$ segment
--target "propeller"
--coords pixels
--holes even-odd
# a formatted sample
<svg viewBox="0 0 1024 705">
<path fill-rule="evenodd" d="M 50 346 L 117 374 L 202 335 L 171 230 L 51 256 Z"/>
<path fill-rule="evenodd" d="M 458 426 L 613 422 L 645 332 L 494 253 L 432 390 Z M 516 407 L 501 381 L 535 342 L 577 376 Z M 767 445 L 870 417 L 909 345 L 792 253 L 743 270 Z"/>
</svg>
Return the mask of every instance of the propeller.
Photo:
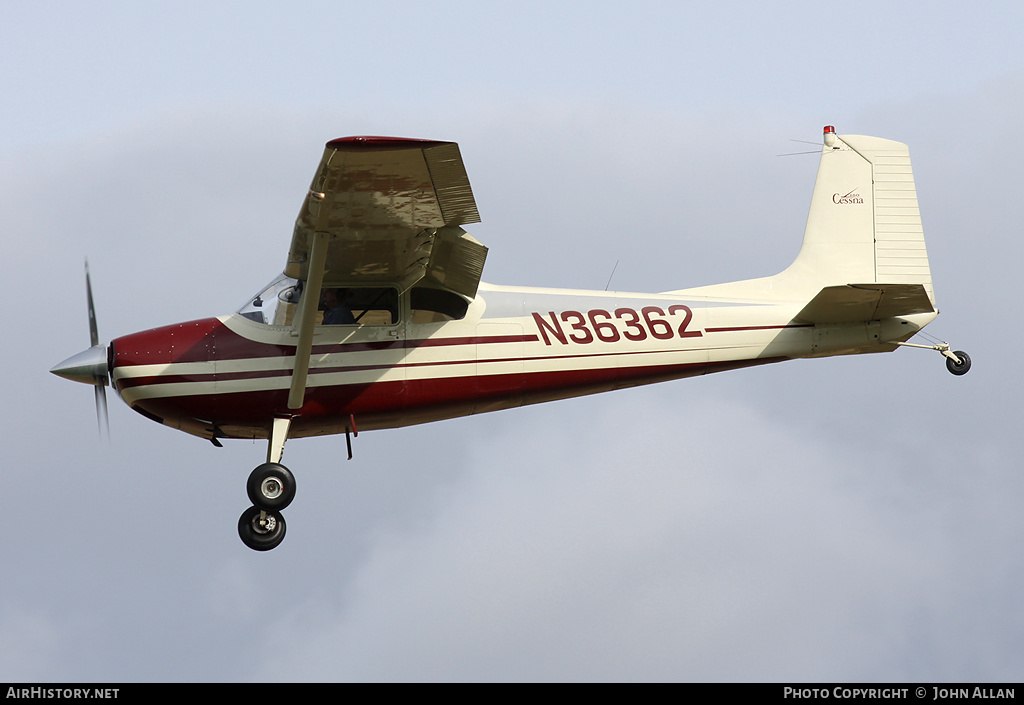
<svg viewBox="0 0 1024 705">
<path fill-rule="evenodd" d="M 106 346 L 99 343 L 98 329 L 88 264 L 86 259 L 85 268 L 90 338 L 90 347 L 51 368 L 52 373 L 66 379 L 93 385 L 99 434 L 109 438 L 109 423 L 105 389 L 109 382 L 108 350 Z"/>
</svg>

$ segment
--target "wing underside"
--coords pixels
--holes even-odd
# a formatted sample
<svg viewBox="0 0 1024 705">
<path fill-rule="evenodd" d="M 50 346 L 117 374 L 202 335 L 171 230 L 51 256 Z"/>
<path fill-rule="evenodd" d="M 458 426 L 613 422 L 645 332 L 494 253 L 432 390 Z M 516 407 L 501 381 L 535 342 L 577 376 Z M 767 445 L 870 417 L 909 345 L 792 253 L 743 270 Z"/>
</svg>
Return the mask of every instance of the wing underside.
<svg viewBox="0 0 1024 705">
<path fill-rule="evenodd" d="M 487 249 L 458 226 L 480 220 L 460 153 L 456 143 L 405 139 L 355 137 L 329 141 L 296 223 L 285 274 L 307 281 L 315 234 L 325 238 L 323 285 L 358 284 L 390 284 L 404 291 L 416 285 L 448 290 L 468 298 L 475 297 Z"/>
</svg>

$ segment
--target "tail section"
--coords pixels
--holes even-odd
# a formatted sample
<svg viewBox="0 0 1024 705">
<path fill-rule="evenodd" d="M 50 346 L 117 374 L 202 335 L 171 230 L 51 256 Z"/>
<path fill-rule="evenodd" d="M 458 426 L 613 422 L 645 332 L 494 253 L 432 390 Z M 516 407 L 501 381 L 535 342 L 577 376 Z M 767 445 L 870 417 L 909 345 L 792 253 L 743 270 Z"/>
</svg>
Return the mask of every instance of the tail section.
<svg viewBox="0 0 1024 705">
<path fill-rule="evenodd" d="M 825 139 L 801 249 L 795 261 L 781 273 L 770 277 L 685 290 L 686 294 L 725 300 L 759 299 L 810 300 L 825 288 L 849 285 L 911 285 L 911 289 L 922 292 L 934 306 L 931 278 L 908 149 L 905 144 L 880 138 L 861 136 L 836 136 L 833 127 L 825 127 Z M 921 309 L 920 300 L 914 308 Z"/>
</svg>

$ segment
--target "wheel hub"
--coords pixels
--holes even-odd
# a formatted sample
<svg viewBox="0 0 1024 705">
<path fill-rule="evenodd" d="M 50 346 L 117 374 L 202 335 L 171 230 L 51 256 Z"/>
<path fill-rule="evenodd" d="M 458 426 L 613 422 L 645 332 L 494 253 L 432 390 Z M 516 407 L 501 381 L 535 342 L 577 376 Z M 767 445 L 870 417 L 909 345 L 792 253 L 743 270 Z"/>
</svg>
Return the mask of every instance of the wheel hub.
<svg viewBox="0 0 1024 705">
<path fill-rule="evenodd" d="M 261 513 L 254 516 L 252 523 L 253 528 L 256 533 L 263 534 L 268 534 L 273 532 L 277 526 L 277 519 L 272 513 Z M 261 514 L 265 515 L 261 520 Z"/>
<path fill-rule="evenodd" d="M 260 489 L 262 494 L 266 499 L 271 500 L 278 498 L 283 492 L 283 483 L 278 477 L 267 477 L 261 482 Z"/>
</svg>

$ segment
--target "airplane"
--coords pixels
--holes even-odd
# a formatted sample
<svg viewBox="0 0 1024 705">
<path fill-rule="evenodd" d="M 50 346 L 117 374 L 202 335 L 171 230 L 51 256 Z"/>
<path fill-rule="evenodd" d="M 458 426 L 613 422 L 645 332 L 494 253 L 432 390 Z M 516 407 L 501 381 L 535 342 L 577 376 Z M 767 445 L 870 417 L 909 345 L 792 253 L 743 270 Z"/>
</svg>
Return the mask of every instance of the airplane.
<svg viewBox="0 0 1024 705">
<path fill-rule="evenodd" d="M 481 221 L 457 143 L 388 137 L 347 137 L 328 142 L 296 221 L 284 271 L 232 314 L 163 326 L 100 343 L 87 262 L 86 281 L 91 347 L 50 370 L 59 376 L 93 385 L 100 428 L 107 422 L 105 386 L 112 386 L 129 407 L 151 420 L 222 445 L 222 439 L 267 439 L 267 460 L 252 471 L 245 486 L 252 505 L 238 520 L 239 537 L 247 547 L 262 552 L 279 546 L 287 530 L 282 512 L 296 495 L 295 476 L 281 461 L 287 439 L 345 433 L 350 460 L 352 437 L 363 431 L 394 428 L 793 359 L 893 351 L 901 346 L 937 349 L 954 375 L 970 370 L 970 356 L 942 342 L 930 346 L 906 342 L 938 315 L 907 145 L 880 138 L 839 134 L 826 125 L 802 247 L 791 266 L 774 276 L 658 293 L 634 293 L 489 285 L 480 281 L 488 249 L 460 226 Z"/>
</svg>

